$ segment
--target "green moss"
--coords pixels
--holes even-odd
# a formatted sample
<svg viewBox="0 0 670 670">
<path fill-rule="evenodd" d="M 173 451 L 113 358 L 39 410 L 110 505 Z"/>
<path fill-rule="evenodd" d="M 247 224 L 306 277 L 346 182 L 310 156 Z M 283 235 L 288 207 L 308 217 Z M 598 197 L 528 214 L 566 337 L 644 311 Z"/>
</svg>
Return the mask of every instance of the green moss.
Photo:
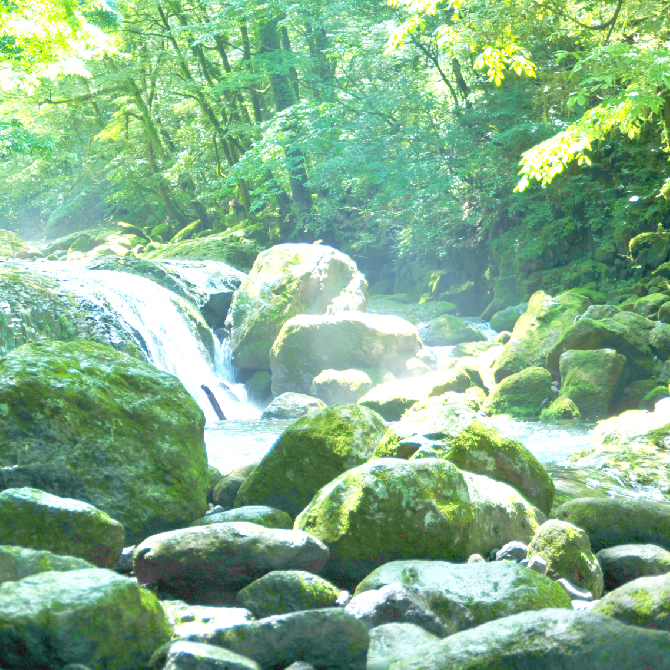
<svg viewBox="0 0 670 670">
<path fill-rule="evenodd" d="M 485 409 L 488 414 L 504 414 L 516 419 L 530 419 L 538 417 L 546 400 L 552 397 L 551 386 L 551 375 L 545 368 L 532 367 L 506 377 L 491 394 L 485 404 Z"/>
<path fill-rule="evenodd" d="M 540 420 L 549 422 L 566 420 L 579 419 L 581 416 L 578 408 L 570 398 L 566 397 L 559 397 L 540 413 Z"/>
</svg>

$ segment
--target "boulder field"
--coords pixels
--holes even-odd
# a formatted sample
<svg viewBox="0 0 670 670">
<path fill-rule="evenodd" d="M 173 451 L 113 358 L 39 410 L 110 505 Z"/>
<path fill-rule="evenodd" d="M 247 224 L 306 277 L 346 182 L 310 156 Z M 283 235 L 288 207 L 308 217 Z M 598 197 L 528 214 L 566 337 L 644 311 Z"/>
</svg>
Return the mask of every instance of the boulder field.
<svg viewBox="0 0 670 670">
<path fill-rule="evenodd" d="M 323 245 L 287 244 L 260 253 L 249 275 L 219 287 L 211 323 L 230 329 L 234 361 L 253 401 L 265 408 L 264 421 L 291 421 L 262 459 L 231 471 L 208 469 L 202 412 L 178 379 L 143 362 L 120 340 L 113 349 L 61 295 L 43 298 L 43 311 L 25 309 L 27 287 L 37 296 L 37 282 L 12 293 L 25 301 L 0 323 L 0 552 L 0 667 L 7 670 L 312 670 L 448 670 L 452 668 L 670 669 L 670 507 L 666 502 L 629 498 L 574 498 L 558 506 L 553 478 L 531 452 L 496 426 L 496 415 L 549 423 L 577 417 L 599 422 L 576 462 L 601 468 L 633 486 L 670 487 L 670 412 L 663 398 L 670 381 L 664 299 L 647 297 L 626 305 L 592 305 L 587 293 L 533 294 L 527 304 L 499 307 L 492 321 L 510 333 L 490 344 L 476 323 L 460 320 L 453 305 L 436 301 L 417 305 L 377 296 L 368 303 L 366 280 L 349 257 Z M 181 268 L 164 266 L 160 281 L 187 283 Z M 214 304 L 205 290 L 190 285 L 194 305 Z M 0 281 L 12 273 L 0 267 Z"/>
</svg>

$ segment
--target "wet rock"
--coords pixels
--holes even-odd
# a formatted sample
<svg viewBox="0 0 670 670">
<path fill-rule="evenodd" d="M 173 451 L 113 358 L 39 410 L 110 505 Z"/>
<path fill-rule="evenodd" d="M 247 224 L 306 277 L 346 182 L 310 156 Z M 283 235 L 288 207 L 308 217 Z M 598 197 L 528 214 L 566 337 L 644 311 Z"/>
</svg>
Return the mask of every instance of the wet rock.
<svg viewBox="0 0 670 670">
<path fill-rule="evenodd" d="M 463 604 L 451 601 L 440 592 L 432 591 L 424 591 L 415 587 L 398 584 L 385 585 L 378 589 L 367 590 L 355 595 L 345 608 L 347 612 L 364 622 L 371 628 L 390 623 L 411 623 L 440 638 L 475 625 L 474 617 Z"/>
<path fill-rule="evenodd" d="M 340 589 L 321 577 L 304 571 L 289 570 L 287 571 L 273 571 L 248 585 L 237 594 L 237 601 L 260 618 L 297 611 L 330 607 L 335 607 L 340 593 Z"/>
<path fill-rule="evenodd" d="M 325 245 L 281 244 L 259 254 L 249 274 L 235 294 L 228 318 L 232 331 L 231 341 L 235 365 L 262 370 L 270 369 L 270 350 L 285 322 L 298 314 L 322 314 L 350 310 L 364 310 L 367 302 L 367 283 L 353 261 L 343 253 Z M 322 370 L 332 366 L 323 366 L 311 375 L 309 381 Z"/>
<path fill-rule="evenodd" d="M 259 505 L 257 506 L 247 506 L 234 509 L 213 514 L 209 514 L 191 523 L 190 527 L 209 525 L 218 523 L 245 522 L 257 524 L 269 528 L 276 528 L 293 529 L 293 521 L 289 515 L 284 511 L 264 506 Z"/>
<path fill-rule="evenodd" d="M 559 397 L 548 406 L 542 410 L 539 417 L 541 421 L 553 422 L 557 421 L 577 419 L 581 418 L 578 406 L 569 398 L 565 397 Z"/>
<path fill-rule="evenodd" d="M 276 397 L 266 408 L 261 415 L 261 419 L 292 420 L 300 418 L 306 415 L 320 410 L 326 408 L 326 403 L 319 399 L 311 396 L 300 393 L 286 392 Z"/>
<path fill-rule="evenodd" d="M 266 505 L 286 511 L 292 516 L 299 514 L 307 505 L 320 488 L 344 472 L 361 464 L 368 460 L 386 433 L 387 427 L 382 418 L 370 409 L 356 405 L 336 405 L 300 419 L 287 428 L 240 488 L 234 505 Z"/>
<path fill-rule="evenodd" d="M 412 324 L 397 317 L 365 314 L 356 312 L 348 312 L 322 316 L 302 315 L 294 317 L 285 323 L 273 344 L 270 356 L 270 365 L 272 373 L 272 391 L 276 395 L 286 392 L 309 393 L 313 379 L 324 370 L 333 369 L 340 370 L 370 368 L 376 370 L 387 370 L 397 375 L 406 373 L 406 361 L 414 357 L 422 346 L 417 330 Z"/>
<path fill-rule="evenodd" d="M 552 398 L 551 383 L 551 375 L 546 369 L 538 367 L 529 367 L 519 372 L 507 376 L 489 396 L 484 406 L 487 413 L 493 415 L 503 414 L 518 419 L 528 419 L 537 418 L 548 400 Z"/>
<path fill-rule="evenodd" d="M 310 389 L 311 393 L 322 400 L 328 405 L 348 403 L 355 403 L 376 385 L 365 371 L 357 370 L 334 370 L 330 369 L 322 372 L 313 379 Z"/>
<path fill-rule="evenodd" d="M 222 476 L 213 490 L 212 496 L 213 502 L 219 505 L 222 509 L 221 511 L 233 508 L 237 494 L 241 486 L 261 460 L 257 460 L 259 461 L 246 464 Z"/>
<path fill-rule="evenodd" d="M 388 623 L 374 628 L 370 633 L 370 645 L 368 650 L 366 670 L 386 670 L 394 663 L 415 654 L 418 648 L 438 642 L 439 638 L 429 633 L 419 626 L 409 623 Z"/>
<path fill-rule="evenodd" d="M 0 586 L 0 647 L 3 651 L 3 664 L 9 668 L 48 668 L 73 663 L 87 664 L 94 668 L 112 667 L 119 670 L 135 670 L 146 663 L 155 649 L 170 639 L 171 632 L 159 603 L 153 594 L 139 587 L 135 582 L 108 570 L 93 568 L 63 572 L 45 572 L 13 582 L 6 582 Z"/>
<path fill-rule="evenodd" d="M 527 557 L 528 546 L 521 542 L 514 541 L 506 544 L 496 553 L 496 561 L 512 561 L 519 562 Z"/>
<path fill-rule="evenodd" d="M 161 604 L 170 625 L 174 626 L 174 636 L 178 638 L 194 634 L 203 634 L 210 630 L 216 630 L 248 621 L 254 620 L 253 614 L 247 609 L 236 607 L 212 607 L 196 605 L 192 605 L 180 600 L 162 600 Z"/>
<path fill-rule="evenodd" d="M 596 555 L 603 571 L 605 590 L 610 591 L 638 578 L 645 576 L 654 576 L 670 572 L 670 552 L 658 546 L 649 544 L 629 544 L 616 546 L 600 550 Z"/>
<path fill-rule="evenodd" d="M 394 459 L 378 459 L 348 471 L 323 487 L 296 520 L 295 527 L 307 531 L 322 540 L 330 549 L 330 557 L 323 574 L 345 588 L 356 583 L 372 570 L 388 561 L 421 557 L 448 560 L 465 560 L 471 553 L 484 553 L 513 539 L 529 540 L 537 527 L 536 517 L 528 503 L 511 487 L 483 476 L 461 471 L 451 463 L 436 459 L 409 461 Z"/>
<path fill-rule="evenodd" d="M 124 546 L 124 530 L 122 525 L 103 512 L 91 505 L 77 500 L 61 498 L 33 488 L 6 489 L 0 493 L 0 536 L 5 543 L 82 558 L 99 567 L 113 567 L 117 562 Z"/>
<path fill-rule="evenodd" d="M 0 465 L 8 466 L 7 479 L 16 476 L 39 481 L 48 493 L 88 502 L 123 524 L 129 544 L 157 531 L 188 523 L 205 512 L 208 480 L 202 411 L 177 378 L 104 345 L 86 341 L 64 342 L 42 341 L 25 345 L 0 359 Z M 20 473 L 13 472 L 11 466 L 17 465 Z"/>
<path fill-rule="evenodd" d="M 487 668 L 560 668 L 564 670 L 587 670 L 597 668 L 651 668 L 662 670 L 670 669 L 670 658 L 667 653 L 670 637 L 667 633 L 628 626 L 605 616 L 589 611 L 575 611 L 564 609 L 546 609 L 539 612 L 524 612 L 481 625 L 471 630 L 460 632 L 439 642 L 416 649 L 413 655 L 395 664 L 393 670 L 442 670 L 449 668 L 472 670 Z"/>
<path fill-rule="evenodd" d="M 528 303 L 522 303 L 517 305 L 508 307 L 493 314 L 490 320 L 492 328 L 500 333 L 506 331 L 511 332 L 519 318 L 526 310 L 528 306 Z"/>
<path fill-rule="evenodd" d="M 442 315 L 419 326 L 419 333 L 423 341 L 426 346 L 450 346 L 468 342 L 473 342 L 486 341 L 486 338 L 481 331 L 469 325 L 464 321 L 458 317 L 451 315 Z"/>
<path fill-rule="evenodd" d="M 189 636 L 190 639 L 220 646 L 253 659 L 264 669 L 278 669 L 285 668 L 295 661 L 304 661 L 318 668 L 331 669 L 364 670 L 369 642 L 367 626 L 340 608 L 315 609 L 270 617 L 209 632 L 203 635 Z"/>
<path fill-rule="evenodd" d="M 128 574 L 132 572 L 133 568 L 133 557 L 135 546 L 131 546 L 129 547 L 124 547 L 118 561 L 113 567 L 115 571 L 121 574 Z"/>
<path fill-rule="evenodd" d="M 588 535 L 584 530 L 570 523 L 563 521 L 552 519 L 543 524 L 538 530 L 528 547 L 528 556 L 540 556 L 547 561 L 547 576 L 557 580 L 563 578 L 567 579 L 578 587 L 590 591 L 596 599 L 603 593 L 603 576 L 601 568 L 596 558 L 592 553 Z"/>
<path fill-rule="evenodd" d="M 48 571 L 65 571 L 93 568 L 96 567 L 83 559 L 70 556 L 62 556 L 48 551 L 31 549 L 18 546 L 0 545 L 0 584 L 9 581 L 16 581 L 32 575 Z"/>
<path fill-rule="evenodd" d="M 135 573 L 141 584 L 153 587 L 189 602 L 216 603 L 272 570 L 297 569 L 319 572 L 328 557 L 328 548 L 316 538 L 301 531 L 265 528 L 251 523 L 237 522 L 202 526 L 163 533 L 148 538 L 136 547 L 134 562 Z"/>
</svg>

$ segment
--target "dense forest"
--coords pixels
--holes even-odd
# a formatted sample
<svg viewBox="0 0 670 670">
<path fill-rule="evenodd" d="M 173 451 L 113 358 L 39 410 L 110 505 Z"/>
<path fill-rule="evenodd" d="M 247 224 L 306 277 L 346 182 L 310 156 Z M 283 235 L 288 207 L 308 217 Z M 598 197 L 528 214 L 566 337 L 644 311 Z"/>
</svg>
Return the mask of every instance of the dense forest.
<svg viewBox="0 0 670 670">
<path fill-rule="evenodd" d="M 494 297 L 508 304 L 525 300 L 538 287 L 553 292 L 579 286 L 607 292 L 636 273 L 627 260 L 629 241 L 639 233 L 670 226 L 667 171 L 670 134 L 670 58 L 667 47 L 670 6 L 663 0 L 465 0 L 345 0 L 261 3 L 244 0 L 121 0 L 110 4 L 42 1 L 0 4 L 2 87 L 0 102 L 0 226 L 31 240 L 52 240 L 84 231 L 83 252 L 125 223 L 136 252 L 169 255 L 169 246 L 188 240 L 222 240 L 256 251 L 281 241 L 320 241 L 348 252 L 366 274 L 374 292 L 442 298 L 456 303 L 463 313 L 479 314 Z M 253 258 L 238 251 L 223 255 L 249 267 Z"/>
</svg>

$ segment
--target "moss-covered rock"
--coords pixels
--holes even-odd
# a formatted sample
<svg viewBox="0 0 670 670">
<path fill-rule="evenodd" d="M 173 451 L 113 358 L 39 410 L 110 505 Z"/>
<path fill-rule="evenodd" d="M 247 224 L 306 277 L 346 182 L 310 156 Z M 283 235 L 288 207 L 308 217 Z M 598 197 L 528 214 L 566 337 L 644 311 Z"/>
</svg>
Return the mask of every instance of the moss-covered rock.
<svg viewBox="0 0 670 670">
<path fill-rule="evenodd" d="M 374 627 L 370 632 L 370 644 L 367 657 L 366 670 L 387 670 L 391 664 L 416 653 L 417 648 L 438 642 L 440 638 L 428 632 L 418 625 L 410 623 L 387 623 Z"/>
<path fill-rule="evenodd" d="M 62 667 L 70 663 L 86 665 L 96 669 L 113 668 L 120 670 L 134 670 L 144 666 L 155 649 L 170 639 L 171 631 L 159 602 L 154 595 L 131 580 L 105 569 L 83 569 L 64 572 L 45 572 L 13 582 L 6 582 L 0 586 L 0 647 L 3 651 L 3 664 L 9 668 L 41 668 Z"/>
<path fill-rule="evenodd" d="M 670 387 L 665 385 L 657 385 L 642 398 L 638 406 L 641 409 L 653 411 L 657 403 L 661 400 L 670 396 Z"/>
<path fill-rule="evenodd" d="M 670 359 L 670 324 L 660 323 L 649 332 L 649 341 L 652 348 L 661 359 L 664 360 Z"/>
<path fill-rule="evenodd" d="M 590 591 L 595 599 L 599 598 L 603 591 L 603 576 L 601 568 L 591 549 L 589 537 L 584 530 L 568 522 L 552 519 L 547 521 L 540 527 L 530 543 L 527 550 L 528 557 L 540 556 L 546 560 L 547 564 L 546 575 L 553 579 L 565 578 L 577 586 Z"/>
<path fill-rule="evenodd" d="M 293 519 L 284 511 L 265 506 L 258 505 L 256 506 L 247 506 L 221 512 L 209 514 L 191 523 L 189 527 L 209 525 L 219 523 L 242 522 L 254 523 L 267 528 L 278 528 L 291 529 L 293 526 Z"/>
<path fill-rule="evenodd" d="M 631 380 L 645 379 L 651 376 L 654 368 L 654 354 L 649 343 L 649 333 L 655 324 L 647 318 L 629 311 L 619 311 L 612 316 L 599 319 L 584 316 L 568 327 L 562 336 L 547 355 L 546 364 L 549 370 L 558 370 L 561 354 L 569 350 L 586 350 L 611 349 L 626 357 Z"/>
<path fill-rule="evenodd" d="M 16 581 L 34 574 L 49 571 L 64 571 L 94 568 L 95 566 L 84 560 L 73 556 L 63 556 L 48 551 L 31 549 L 19 546 L 0 545 L 0 584 L 9 581 Z"/>
<path fill-rule="evenodd" d="M 509 376 L 502 380 L 498 386 L 488 398 L 485 404 L 485 411 L 491 415 L 503 414 L 518 419 L 530 419 L 537 418 L 548 399 L 552 398 L 551 385 L 551 375 L 546 369 L 538 367 L 530 367 Z"/>
<path fill-rule="evenodd" d="M 0 359 L 0 467 L 0 480 L 7 482 L 3 487 L 30 486 L 58 495 L 90 503 L 122 523 L 126 532 L 126 542 L 132 544 L 155 531 L 186 524 L 205 512 L 208 480 L 202 411 L 176 378 L 104 345 L 84 341 L 68 342 L 45 341 L 27 344 Z"/>
<path fill-rule="evenodd" d="M 560 397 L 569 398 L 578 408 L 582 418 L 591 420 L 607 416 L 611 403 L 615 398 L 626 361 L 624 356 L 611 349 L 600 349 L 589 351 L 568 350 L 561 355 L 559 364 L 562 383 Z"/>
<path fill-rule="evenodd" d="M 567 502 L 556 509 L 554 513 L 557 518 L 571 523 L 586 531 L 593 551 L 598 552 L 602 549 L 619 545 L 637 543 L 652 543 L 670 550 L 670 506 L 664 503 L 649 500 L 625 498 L 578 498 Z"/>
<path fill-rule="evenodd" d="M 212 502 L 226 510 L 233 508 L 238 491 L 244 481 L 258 464 L 262 458 L 259 458 L 251 463 L 247 463 L 223 475 L 213 490 L 212 495 Z"/>
<path fill-rule="evenodd" d="M 303 315 L 295 317 L 286 322 L 279 333 L 270 353 L 270 365 L 272 373 L 272 391 L 276 395 L 289 391 L 306 393 L 310 391 L 312 381 L 322 370 L 333 369 L 340 370 L 370 368 L 390 371 L 396 374 L 407 374 L 406 361 L 415 357 L 422 345 L 415 327 L 398 317 L 348 312 L 340 314 L 321 316 Z"/>
<path fill-rule="evenodd" d="M 657 319 L 661 322 L 666 324 L 670 323 L 670 298 L 667 302 L 663 303 L 660 307 L 657 315 Z"/>
<path fill-rule="evenodd" d="M 285 322 L 299 314 L 323 314 L 327 312 L 365 309 L 367 298 L 367 283 L 353 261 L 343 253 L 324 245 L 281 244 L 259 254 L 248 276 L 234 296 L 228 321 L 231 328 L 231 341 L 236 365 L 257 369 L 270 369 L 270 350 Z M 332 366 L 325 365 L 310 375 L 309 382 L 322 370 Z M 298 391 L 302 389 L 284 389 Z"/>
<path fill-rule="evenodd" d="M 359 403 L 376 411 L 388 421 L 396 421 L 415 404 L 433 397 L 441 396 L 450 391 L 463 392 L 474 384 L 469 376 L 463 369 L 452 369 L 438 372 L 411 379 L 398 380 L 377 385 L 359 399 Z"/>
<path fill-rule="evenodd" d="M 619 587 L 604 596 L 601 601 L 595 604 L 593 611 L 616 619 L 622 623 L 670 632 L 670 573 L 657 576 L 641 577 Z"/>
<path fill-rule="evenodd" d="M 576 318 L 582 314 L 590 304 L 589 298 L 568 292 L 553 298 L 542 291 L 538 291 L 531 297 L 526 310 L 517 321 L 510 339 L 495 366 L 495 379 L 498 383 L 508 376 L 529 367 L 545 367 L 547 360 L 547 355 L 562 338 L 564 334 L 574 323 Z"/>
<path fill-rule="evenodd" d="M 14 258 L 16 254 L 22 251 L 28 251 L 28 247 L 21 237 L 15 233 L 4 229 L 0 229 L 0 259 L 4 260 Z"/>
<path fill-rule="evenodd" d="M 232 522 L 175 530 L 149 537 L 136 547 L 134 554 L 134 569 L 139 582 L 186 601 L 204 604 L 225 602 L 233 594 L 260 577 L 274 570 L 303 570 L 319 573 L 328 556 L 328 548 L 315 537 L 301 531 L 265 528 L 257 524 L 242 522 Z"/>
<path fill-rule="evenodd" d="M 312 394 L 324 401 L 328 405 L 351 403 L 355 403 L 376 385 L 365 371 L 351 369 L 342 371 L 330 369 L 321 372 L 312 382 L 310 390 Z"/>
<path fill-rule="evenodd" d="M 647 232 L 639 234 L 631 239 L 629 245 L 629 254 L 635 264 L 640 266 L 646 270 L 654 269 L 667 261 L 670 253 L 670 232 L 660 230 L 656 232 Z"/>
<path fill-rule="evenodd" d="M 430 459 L 411 461 L 392 459 L 379 459 L 349 470 L 322 488 L 296 520 L 295 527 L 304 530 L 325 541 L 331 552 L 324 574 L 340 585 L 350 586 L 357 583 L 374 568 L 393 560 L 420 558 L 464 560 L 473 553 L 484 554 L 512 539 L 528 540 L 538 526 L 535 514 L 529 504 L 511 487 L 482 476 L 460 471 L 455 465 L 444 460 Z"/>
<path fill-rule="evenodd" d="M 668 301 L 668 296 L 663 293 L 655 293 L 638 298 L 633 305 L 633 310 L 634 312 L 652 320 L 656 320 L 657 318 L 660 307 Z"/>
<path fill-rule="evenodd" d="M 254 372 L 249 380 L 245 383 L 245 389 L 249 400 L 254 403 L 263 405 L 271 396 L 271 376 L 269 371 L 261 370 Z"/>
<path fill-rule="evenodd" d="M 286 571 L 273 571 L 248 585 L 237 594 L 237 601 L 252 612 L 259 618 L 297 611 L 322 608 L 335 606 L 339 595 L 340 589 L 321 577 L 304 571 L 294 570 Z"/>
<path fill-rule="evenodd" d="M 33 488 L 6 489 L 0 493 L 0 536 L 5 543 L 82 558 L 99 567 L 112 567 L 117 563 L 124 546 L 124 529 L 120 523 L 93 506 L 77 500 L 61 498 Z"/>
<path fill-rule="evenodd" d="M 628 544 L 602 549 L 595 555 L 601 566 L 603 573 L 605 590 L 611 591 L 640 577 L 662 575 L 670 572 L 670 552 L 658 546 L 650 544 Z"/>
<path fill-rule="evenodd" d="M 577 419 L 581 418 L 579 409 L 575 403 L 568 397 L 559 397 L 554 401 L 540 413 L 540 420 L 550 422 Z"/>
<path fill-rule="evenodd" d="M 294 517 L 301 512 L 320 488 L 344 472 L 361 464 L 368 460 L 386 433 L 387 427 L 382 418 L 372 410 L 356 405 L 336 405 L 298 420 L 285 430 L 271 449 L 242 485 L 237 495 L 235 505 L 265 505 L 284 510 Z"/>
<path fill-rule="evenodd" d="M 416 560 L 390 562 L 374 570 L 361 581 L 356 590 L 356 595 L 392 584 L 401 584 L 406 587 L 416 587 L 426 595 L 439 594 L 449 601 L 466 609 L 475 625 L 528 610 L 537 610 L 549 607 L 571 608 L 570 600 L 562 587 L 546 577 L 513 562 L 502 562 L 457 564 L 440 561 Z"/>
<path fill-rule="evenodd" d="M 528 303 L 522 303 L 517 305 L 511 306 L 494 313 L 490 319 L 491 327 L 500 333 L 506 331 L 511 332 L 519 318 L 526 310 L 528 306 Z"/>
<path fill-rule="evenodd" d="M 321 399 L 300 393 L 286 392 L 278 396 L 266 407 L 261 416 L 262 419 L 287 420 L 293 420 L 326 408 L 326 403 Z"/>
<path fill-rule="evenodd" d="M 564 670 L 598 670 L 616 666 L 622 668 L 653 668 L 657 670 L 668 670 L 670 663 L 667 652 L 670 636 L 666 633 L 628 626 L 600 614 L 588 611 L 549 608 L 538 612 L 524 612 L 483 624 L 473 629 L 460 632 L 437 643 L 415 650 L 414 654 L 391 666 L 391 670 L 443 670 L 452 668 L 462 670 L 480 670 L 498 668 L 515 669 L 554 668 Z"/>
<path fill-rule="evenodd" d="M 469 325 L 461 319 L 452 315 L 443 315 L 419 325 L 419 333 L 425 345 L 430 346 L 449 346 L 467 342 L 473 342 L 486 341 L 486 338 L 481 331 Z"/>
<path fill-rule="evenodd" d="M 366 311 L 371 314 L 392 315 L 398 316 L 406 320 L 415 325 L 433 320 L 445 314 L 455 314 L 458 308 L 452 303 L 441 301 L 431 301 L 419 304 L 401 302 L 392 296 L 371 296 Z"/>
</svg>

